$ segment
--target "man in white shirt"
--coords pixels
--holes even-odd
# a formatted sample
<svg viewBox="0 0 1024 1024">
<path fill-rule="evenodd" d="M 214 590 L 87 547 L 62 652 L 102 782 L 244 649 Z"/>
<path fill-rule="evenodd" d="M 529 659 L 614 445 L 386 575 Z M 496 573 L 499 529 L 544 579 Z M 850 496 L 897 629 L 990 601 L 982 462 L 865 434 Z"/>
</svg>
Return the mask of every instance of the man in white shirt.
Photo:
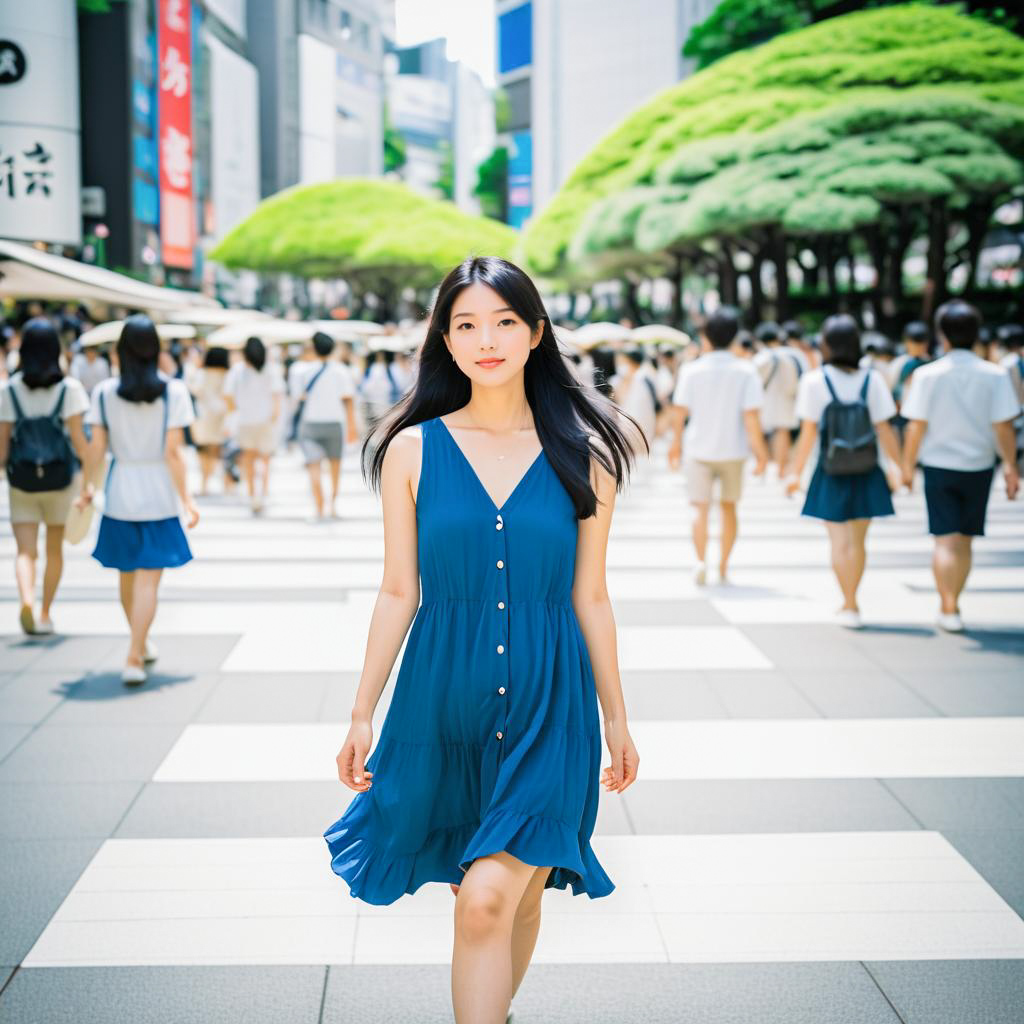
<svg viewBox="0 0 1024 1024">
<path fill-rule="evenodd" d="M 938 625 L 947 632 L 963 631 L 958 601 L 971 569 L 972 538 L 984 534 L 985 514 L 998 454 L 1002 457 L 1008 498 L 1013 499 L 1019 489 L 1014 423 L 1021 407 L 1006 369 L 980 359 L 972 350 L 978 338 L 982 318 L 975 308 L 960 299 L 943 304 L 936 313 L 936 330 L 945 352 L 941 358 L 915 371 L 902 410 L 907 420 L 903 473 L 905 484 L 911 487 L 919 452 L 924 474 L 930 533 L 935 536 L 933 570 L 941 601 Z"/>
<path fill-rule="evenodd" d="M 795 405 L 800 378 L 810 367 L 803 352 L 783 340 L 778 325 L 768 322 L 759 325 L 756 335 L 765 347 L 754 357 L 754 364 L 758 369 L 764 390 L 764 400 L 761 410 L 761 426 L 771 448 L 772 457 L 777 466 L 780 479 L 784 476 L 792 445 L 799 426 Z"/>
<path fill-rule="evenodd" d="M 324 497 L 321 478 L 322 462 L 327 459 L 331 484 L 330 517 L 337 518 L 336 503 L 339 490 L 341 463 L 345 441 L 353 442 L 360 438 L 354 407 L 355 383 L 351 372 L 345 364 L 330 358 L 335 346 L 334 340 L 322 331 L 313 335 L 313 346 L 317 358 L 312 362 L 296 365 L 290 379 L 291 394 L 301 405 L 298 439 L 309 474 L 315 509 L 315 521 L 324 521 Z M 342 430 L 347 420 L 347 432 Z"/>
<path fill-rule="evenodd" d="M 1024 326 L 1017 324 L 1004 324 L 998 329 L 997 338 L 1005 353 L 999 363 L 1007 370 L 1019 402 L 1024 406 L 1024 350 Z M 1024 452 L 1024 413 L 1015 420 L 1017 465 L 1019 470 Z"/>
<path fill-rule="evenodd" d="M 757 456 L 757 475 L 764 471 L 768 455 L 758 416 L 765 396 L 758 373 L 750 361 L 738 358 L 728 351 L 739 329 L 739 313 L 735 308 L 722 306 L 707 318 L 701 332 L 702 356 L 682 368 L 672 398 L 673 403 L 669 465 L 674 470 L 681 464 L 684 421 L 689 417 L 686 433 L 686 474 L 689 496 L 695 510 L 692 532 L 698 560 L 694 578 L 698 585 L 706 583 L 706 555 L 709 513 L 713 482 L 718 479 L 721 485 L 722 536 L 719 567 L 721 583 L 727 582 L 728 560 L 738 532 L 736 505 L 741 495 L 743 468 L 752 448 Z"/>
</svg>

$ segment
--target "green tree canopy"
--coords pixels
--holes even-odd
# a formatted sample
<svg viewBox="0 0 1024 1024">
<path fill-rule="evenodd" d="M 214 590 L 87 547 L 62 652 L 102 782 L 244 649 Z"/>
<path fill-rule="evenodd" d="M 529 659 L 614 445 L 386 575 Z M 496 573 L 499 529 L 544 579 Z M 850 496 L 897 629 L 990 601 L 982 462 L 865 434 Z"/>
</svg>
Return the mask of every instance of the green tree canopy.
<svg viewBox="0 0 1024 1024">
<path fill-rule="evenodd" d="M 473 253 L 514 257 L 519 237 L 514 230 L 495 221 L 466 214 L 450 203 L 426 198 L 401 183 L 353 178 L 289 188 L 265 200 L 247 219 L 235 227 L 210 254 L 210 258 L 231 268 L 294 274 L 307 277 L 344 277 L 366 288 L 397 284 L 426 287 L 436 283 L 439 276 Z"/>
<path fill-rule="evenodd" d="M 964 99 L 1024 105 L 1024 42 L 1011 33 L 948 8 L 911 4 L 855 13 L 783 35 L 759 47 L 727 57 L 660 94 L 624 120 L 582 160 L 558 194 L 528 227 L 524 251 L 534 271 L 567 275 L 568 249 L 589 211 L 604 198 L 635 187 L 703 180 L 708 169 L 729 161 L 730 137 L 758 135 L 799 116 L 840 108 L 849 134 L 866 133 L 872 126 L 862 118 L 880 117 L 879 128 L 892 119 L 876 105 L 896 95 L 910 101 L 918 90 L 953 89 Z M 777 190 L 752 197 L 757 204 L 779 202 Z M 831 201 L 833 211 L 854 212 L 848 199 Z M 829 145 L 838 133 L 820 125 L 822 145 Z M 678 169 L 666 178 L 663 168 L 675 164 Z M 859 108 L 875 113 L 858 115 Z"/>
</svg>

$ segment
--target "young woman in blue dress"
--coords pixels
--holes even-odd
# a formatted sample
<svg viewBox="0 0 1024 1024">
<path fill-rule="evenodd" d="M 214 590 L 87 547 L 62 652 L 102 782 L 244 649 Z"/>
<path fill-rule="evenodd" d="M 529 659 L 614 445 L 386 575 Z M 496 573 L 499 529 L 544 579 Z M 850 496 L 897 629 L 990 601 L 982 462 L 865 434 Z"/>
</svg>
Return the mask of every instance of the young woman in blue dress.
<svg viewBox="0 0 1024 1024">
<path fill-rule="evenodd" d="M 121 602 L 132 636 L 121 680 L 127 685 L 139 685 L 146 680 L 145 664 L 156 660 L 156 648 L 147 638 L 157 610 L 157 593 L 163 569 L 184 565 L 193 557 L 179 517 L 184 513 L 189 529 L 195 526 L 200 516 L 187 486 L 183 429 L 194 421 L 194 411 L 185 383 L 157 371 L 161 345 L 153 322 L 141 313 L 127 318 L 117 346 L 120 375 L 98 384 L 94 390 L 87 420 L 94 427 L 83 472 L 83 490 L 76 503 L 81 509 L 93 499 L 92 473 L 102 464 L 108 445 L 113 456 L 106 476 L 104 508 L 93 556 L 103 566 L 119 570 Z"/>
<path fill-rule="evenodd" d="M 425 881 L 447 881 L 455 893 L 452 995 L 456 1024 L 498 1024 L 511 1018 L 510 1001 L 526 973 L 538 936 L 542 893 L 553 884 L 600 897 L 612 888 L 589 848 L 588 808 L 595 814 L 600 784 L 620 794 L 636 779 L 639 757 L 629 732 L 617 663 L 615 625 L 605 579 L 605 554 L 614 498 L 632 464 L 639 424 L 571 375 L 537 289 L 519 268 L 500 258 L 471 258 L 443 280 L 433 309 L 414 385 L 364 443 L 363 457 L 372 486 L 382 494 L 386 559 L 348 734 L 337 757 L 339 779 L 356 793 L 357 812 L 325 834 L 334 855 L 332 865 L 368 902 L 387 903 Z M 372 715 L 413 619 L 429 631 L 423 644 L 412 634 L 391 706 L 402 705 L 381 732 L 384 761 L 367 763 L 373 739 Z M 599 697 L 610 764 L 600 777 Z M 492 641 L 507 634 L 516 670 Z M 498 811 L 499 789 L 503 807 L 514 793 L 522 813 Z M 584 675 L 578 645 L 584 643 L 594 675 Z M 419 823 L 412 840 L 399 833 L 407 819 Z M 422 846 L 412 854 L 400 847 L 422 836 Z M 509 853 L 508 845 L 531 854 L 531 863 Z M 476 832 L 477 822 L 462 825 L 474 811 L 486 820 Z M 422 820 L 439 805 L 444 822 Z M 558 864 L 540 859 L 558 845 Z M 405 749 L 395 729 L 413 734 Z M 525 593 L 541 577 L 544 593 Z M 479 810 L 480 791 L 494 802 Z M 433 760 L 414 761 L 433 747 Z M 424 763 L 426 779 L 409 766 Z M 379 804 L 367 803 L 373 785 Z"/>
<path fill-rule="evenodd" d="M 898 411 L 884 376 L 877 370 L 860 366 L 861 349 L 859 325 L 846 313 L 828 317 L 822 325 L 823 365 L 802 375 L 797 392 L 796 413 L 801 425 L 793 466 L 784 488 L 790 496 L 799 488 L 801 475 L 819 437 L 823 412 L 833 399 L 848 403 L 864 401 L 881 449 L 890 460 L 889 472 L 883 471 L 881 456 L 873 468 L 865 472 L 842 475 L 826 474 L 819 445 L 819 460 L 808 487 L 802 514 L 825 521 L 831 547 L 831 564 L 844 600 L 836 615 L 837 624 L 856 630 L 862 623 L 856 595 L 866 567 L 866 535 L 873 517 L 894 515 L 891 493 L 903 485 L 897 469 L 901 464 L 900 446 L 890 421 Z"/>
</svg>

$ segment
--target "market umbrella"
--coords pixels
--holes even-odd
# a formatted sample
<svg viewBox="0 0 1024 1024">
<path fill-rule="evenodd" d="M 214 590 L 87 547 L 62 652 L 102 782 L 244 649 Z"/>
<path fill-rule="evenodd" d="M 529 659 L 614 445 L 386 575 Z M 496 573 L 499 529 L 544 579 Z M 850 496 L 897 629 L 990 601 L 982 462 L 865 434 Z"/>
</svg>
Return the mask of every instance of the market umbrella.
<svg viewBox="0 0 1024 1024">
<path fill-rule="evenodd" d="M 82 347 L 90 347 L 115 342 L 119 339 L 125 323 L 123 319 L 100 324 L 82 333 L 78 340 Z M 194 338 L 197 332 L 195 326 L 188 324 L 169 323 L 155 325 L 160 340 L 169 340 Z"/>
</svg>

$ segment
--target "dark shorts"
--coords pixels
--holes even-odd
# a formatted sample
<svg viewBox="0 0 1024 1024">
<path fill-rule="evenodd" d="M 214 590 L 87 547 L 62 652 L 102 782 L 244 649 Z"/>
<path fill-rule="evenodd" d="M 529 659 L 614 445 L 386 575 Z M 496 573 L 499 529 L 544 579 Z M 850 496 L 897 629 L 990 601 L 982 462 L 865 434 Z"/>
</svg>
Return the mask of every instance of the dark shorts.
<svg viewBox="0 0 1024 1024">
<path fill-rule="evenodd" d="M 957 533 L 970 536 L 983 536 L 987 506 L 992 485 L 994 467 L 978 471 L 963 471 L 924 466 L 924 486 L 930 533 L 939 536 Z"/>
</svg>

